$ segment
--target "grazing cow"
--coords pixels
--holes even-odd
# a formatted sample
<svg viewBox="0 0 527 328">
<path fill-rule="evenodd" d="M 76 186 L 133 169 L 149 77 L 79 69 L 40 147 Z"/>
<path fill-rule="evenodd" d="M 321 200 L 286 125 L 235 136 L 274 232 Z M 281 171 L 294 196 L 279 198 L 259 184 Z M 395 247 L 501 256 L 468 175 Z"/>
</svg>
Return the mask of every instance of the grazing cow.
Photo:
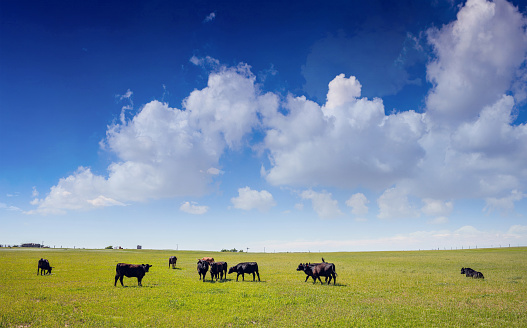
<svg viewBox="0 0 527 328">
<path fill-rule="evenodd" d="M 174 269 L 176 265 L 177 259 L 177 257 L 175 256 L 171 256 L 169 259 L 169 268 L 172 264 L 172 268 Z"/>
<path fill-rule="evenodd" d="M 41 258 L 38 262 L 37 275 L 40 273 L 41 276 L 44 272 L 44 275 L 49 274 L 51 274 L 52 268 L 50 265 L 48 260 L 46 259 Z"/>
<path fill-rule="evenodd" d="M 480 279 L 484 279 L 484 277 L 482 273 L 474 270 L 470 268 L 462 268 L 461 270 L 461 274 L 465 274 L 467 278 L 468 277 L 476 278 Z"/>
<path fill-rule="evenodd" d="M 200 277 L 200 281 L 202 279 L 204 283 L 206 274 L 209 268 L 209 262 L 201 259 L 197 261 L 197 270 Z"/>
<path fill-rule="evenodd" d="M 209 265 L 213 263 L 215 261 L 214 258 L 210 257 L 204 257 L 200 260 L 205 261 L 209 263 Z"/>
<path fill-rule="evenodd" d="M 244 280 L 244 275 L 245 273 L 249 274 L 252 273 L 253 275 L 253 281 L 255 281 L 255 274 L 258 275 L 258 281 L 260 281 L 260 278 L 258 270 L 258 266 L 256 262 L 245 262 L 237 264 L 237 265 L 230 268 L 228 273 L 230 274 L 234 272 L 237 272 L 237 277 L 236 281 L 238 281 L 238 278 L 241 273 L 242 277 L 243 282 Z"/>
<path fill-rule="evenodd" d="M 224 280 L 224 274 L 226 279 L 227 271 L 227 262 L 213 262 L 210 266 L 211 280 L 215 278 L 217 282 L 219 276 L 220 280 Z"/>
<path fill-rule="evenodd" d="M 298 265 L 300 266 L 297 269 L 298 271 L 303 270 L 309 278 L 310 275 L 316 284 L 317 279 L 322 283 L 320 276 L 326 277 L 326 281 L 329 276 L 329 281 L 327 281 L 327 284 L 330 284 L 332 278 L 335 286 L 336 282 L 336 276 L 335 265 L 332 263 L 327 263 L 325 262 L 323 263 L 311 265 L 307 263 Z M 306 280 L 307 282 L 307 277 Z"/>
<path fill-rule="evenodd" d="M 118 263 L 116 266 L 116 273 L 114 287 L 119 279 L 124 288 L 123 279 L 124 276 L 131 278 L 132 277 L 137 277 L 138 281 L 138 286 L 142 286 L 141 282 L 143 277 L 144 277 L 146 272 L 149 272 L 149 268 L 153 266 L 148 264 L 134 265 L 135 264 Z"/>
</svg>

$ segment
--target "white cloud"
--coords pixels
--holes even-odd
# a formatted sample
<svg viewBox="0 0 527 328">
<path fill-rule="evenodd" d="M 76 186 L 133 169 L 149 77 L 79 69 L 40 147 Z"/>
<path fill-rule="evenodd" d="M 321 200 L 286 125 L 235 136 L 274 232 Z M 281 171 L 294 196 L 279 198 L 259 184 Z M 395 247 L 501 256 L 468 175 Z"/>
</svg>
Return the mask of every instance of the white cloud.
<svg viewBox="0 0 527 328">
<path fill-rule="evenodd" d="M 38 197 L 39 195 L 39 193 L 36 187 L 34 186 L 33 185 L 32 192 L 32 197 Z"/>
<path fill-rule="evenodd" d="M 425 215 L 429 216 L 444 217 L 448 217 L 451 213 L 453 209 L 453 203 L 450 201 L 444 201 L 432 199 L 423 199 L 424 205 L 421 210 Z M 445 221 L 443 219 L 438 221 Z"/>
<path fill-rule="evenodd" d="M 409 203 L 408 197 L 406 192 L 400 189 L 394 188 L 389 188 L 378 198 L 377 202 L 379 207 L 379 212 L 378 217 L 381 219 L 390 219 L 411 218 L 415 218 L 419 216 L 419 212 L 414 206 Z"/>
<path fill-rule="evenodd" d="M 88 203 L 95 207 L 99 207 L 116 206 L 124 206 L 126 205 L 122 203 L 113 199 L 101 195 L 96 198 L 91 200 L 87 200 Z"/>
<path fill-rule="evenodd" d="M 203 22 L 206 23 L 210 22 L 214 20 L 216 16 L 216 13 L 215 12 L 211 12 L 204 20 Z"/>
<path fill-rule="evenodd" d="M 432 29 L 428 31 L 428 40 L 434 48 L 437 58 L 428 64 L 427 77 L 435 86 L 427 98 L 428 114 L 432 116 L 436 123 L 449 124 L 455 124 L 477 118 L 479 112 L 483 107 L 495 103 L 508 89 L 515 78 L 516 72 L 524 60 L 527 49 L 527 37 L 524 29 L 525 19 L 512 4 L 505 1 L 490 2 L 483 0 L 468 0 L 458 13 L 457 20 L 440 29 Z"/>
<path fill-rule="evenodd" d="M 311 190 L 306 190 L 301 193 L 301 198 L 311 200 L 313 208 L 320 218 L 325 219 L 330 219 L 335 218 L 343 214 L 340 210 L 338 206 L 338 202 L 332 199 L 332 194 L 325 191 L 320 193 L 314 191 L 310 189 Z"/>
<path fill-rule="evenodd" d="M 486 199 L 486 205 L 485 210 L 489 212 L 496 210 L 501 211 L 505 213 L 511 213 L 514 209 L 514 202 L 517 202 L 527 197 L 527 195 L 517 190 L 513 190 L 510 195 L 500 198 L 496 198 L 492 197 Z"/>
<path fill-rule="evenodd" d="M 317 185 L 353 188 L 360 186 L 371 188 L 387 188 L 402 178 L 412 175 L 424 153 L 418 142 L 425 131 L 423 115 L 412 111 L 385 116 L 383 102 L 379 99 L 355 98 L 359 95 L 360 86 L 353 76 L 347 79 L 340 75 L 330 83 L 327 105 L 322 107 L 302 97 L 289 96 L 283 105 L 287 111 L 287 115 L 280 113 L 264 118 L 264 122 L 268 129 L 264 142 L 265 147 L 269 149 L 272 166 L 267 172 L 266 180 L 275 185 L 296 185 L 309 187 Z"/>
<path fill-rule="evenodd" d="M 357 193 L 353 195 L 346 201 L 346 205 L 352 208 L 352 214 L 359 216 L 367 215 L 368 211 L 368 207 L 367 205 L 369 202 L 365 195 L 361 193 Z"/>
<path fill-rule="evenodd" d="M 201 196 L 210 192 L 210 183 L 220 175 L 221 160 L 226 151 L 250 147 L 269 159 L 268 168 L 261 167 L 260 173 L 271 185 L 302 187 L 387 190 L 378 200 L 380 218 L 417 217 L 421 211 L 409 203 L 409 197 L 424 199 L 423 214 L 434 218 L 432 222 L 444 222 L 452 210 L 452 203 L 437 200 L 468 198 L 486 198 L 487 210 L 502 209 L 511 210 L 527 188 L 527 124 L 514 124 L 517 101 L 523 99 L 521 82 L 525 80 L 525 60 L 527 53 L 526 19 L 512 5 L 504 1 L 469 0 L 452 23 L 427 32 L 428 41 L 434 48 L 434 56 L 427 67 L 427 79 L 434 84 L 427 97 L 424 112 L 408 111 L 386 115 L 382 99 L 361 97 L 361 82 L 353 76 L 338 75 L 328 83 L 327 102 L 322 106 L 302 96 L 289 95 L 283 100 L 275 93 L 263 94 L 249 66 L 225 67 L 212 57 L 189 59 L 195 65 L 212 69 L 206 87 L 192 92 L 184 101 L 182 110 L 158 101 L 147 103 L 130 120 L 121 115 L 121 121 L 108 127 L 104 148 L 118 159 L 108 167 L 107 175 L 97 175 L 82 167 L 57 183 L 43 199 L 34 199 L 37 210 L 29 212 L 53 213 L 169 197 Z M 308 190 L 301 197 L 312 200 L 314 209 L 322 217 L 336 217 L 342 213 L 329 193 L 318 193 Z M 265 136 L 259 145 L 252 144 L 254 131 Z M 352 212 L 365 211 L 364 204 L 354 203 Z M 129 90 L 118 99 L 130 101 L 133 93 Z"/>
<path fill-rule="evenodd" d="M 204 214 L 208 212 L 209 208 L 208 206 L 200 206 L 193 202 L 192 203 L 188 202 L 184 202 L 180 207 L 180 210 L 187 213 L 196 215 L 200 215 Z"/>
<path fill-rule="evenodd" d="M 184 196 L 201 196 L 209 192 L 209 186 L 213 177 L 219 174 L 218 164 L 222 155 L 227 148 L 237 149 L 244 144 L 243 139 L 259 124 L 257 114 L 265 106 L 276 106 L 275 96 L 270 94 L 261 96 L 254 77 L 246 65 L 230 68 L 224 67 L 210 74 L 208 84 L 204 89 L 193 91 L 183 102 L 184 110 L 169 107 L 166 103 L 152 101 L 143 106 L 134 117 L 109 126 L 103 143 L 104 149 L 115 154 L 118 160 L 108 166 L 108 177 L 93 174 L 90 169 L 81 167 L 73 174 L 60 180 L 57 185 L 52 187 L 44 199 L 36 200 L 32 204 L 38 204 L 38 208 L 27 213 L 63 213 L 67 210 L 75 210 L 95 208 L 101 205 L 114 205 L 134 201 Z M 102 196 L 115 202 L 102 202 Z"/>
<path fill-rule="evenodd" d="M 10 211 L 18 211 L 16 212 L 22 211 L 21 209 L 15 206 L 4 204 L 6 203 L 0 203 L 0 209 L 4 209 Z"/>
<path fill-rule="evenodd" d="M 331 239 L 313 240 L 304 240 L 300 239 L 291 241 L 265 241 L 262 246 L 279 251 L 304 251 L 311 250 L 334 251 L 365 250 L 407 250 L 430 249 L 452 249 L 489 247 L 525 245 L 527 242 L 527 226 L 516 225 L 509 228 L 507 232 L 499 231 L 482 231 L 472 226 L 464 226 L 455 230 L 441 230 L 419 231 L 376 238 L 364 239 L 355 238 L 346 240 Z"/>
<path fill-rule="evenodd" d="M 265 190 L 260 191 L 254 190 L 248 187 L 238 189 L 238 197 L 231 198 L 231 201 L 235 208 L 244 210 L 248 210 L 257 209 L 262 212 L 266 212 L 276 205 L 276 203 L 271 193 Z"/>
</svg>

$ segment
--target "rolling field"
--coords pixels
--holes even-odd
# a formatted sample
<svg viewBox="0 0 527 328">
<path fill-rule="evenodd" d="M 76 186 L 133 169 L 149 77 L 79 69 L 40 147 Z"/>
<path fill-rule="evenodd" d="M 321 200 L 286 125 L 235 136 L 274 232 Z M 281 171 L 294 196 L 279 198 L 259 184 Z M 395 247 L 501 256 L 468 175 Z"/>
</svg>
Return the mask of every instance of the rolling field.
<svg viewBox="0 0 527 328">
<path fill-rule="evenodd" d="M 16 249 L 0 249 L 0 327 L 283 327 L 465 327 L 474 326 L 497 327 L 527 327 L 527 248 L 488 249 L 444 251 L 327 253 L 230 253 L 190 251 L 128 250 Z M 229 267 L 240 262 L 255 261 L 259 263 L 261 282 L 252 282 L 252 274 L 237 282 L 235 274 L 228 275 L 225 281 L 211 282 L 209 273 L 205 282 L 198 280 L 196 260 L 204 256 L 212 256 L 218 261 L 228 261 Z M 304 283 L 305 273 L 295 271 L 300 262 L 320 262 L 321 257 L 336 264 L 337 285 L 313 284 L 311 279 Z M 153 265 L 142 281 L 143 287 L 138 287 L 136 278 L 124 278 L 125 287 L 114 287 L 115 265 L 120 262 Z M 53 267 L 53 275 L 37 276 L 37 261 L 42 257 L 48 259 Z M 485 274 L 485 280 L 467 278 L 459 273 L 462 266 L 468 266 Z M 177 269 L 168 268 L 168 259 L 172 255 L 178 256 Z"/>
</svg>

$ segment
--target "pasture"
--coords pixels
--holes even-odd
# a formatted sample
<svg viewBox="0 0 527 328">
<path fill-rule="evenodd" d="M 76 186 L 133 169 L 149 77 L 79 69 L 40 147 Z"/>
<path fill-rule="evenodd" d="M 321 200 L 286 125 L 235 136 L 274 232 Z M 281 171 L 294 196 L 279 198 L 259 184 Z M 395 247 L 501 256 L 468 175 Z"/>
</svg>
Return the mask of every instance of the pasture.
<svg viewBox="0 0 527 328">
<path fill-rule="evenodd" d="M 156 250 L 83 250 L 61 249 L 0 249 L 0 327 L 294 327 L 467 327 L 474 326 L 497 327 L 527 327 L 527 248 L 490 249 L 439 251 L 310 253 L 233 253 Z M 204 256 L 212 256 L 218 261 L 226 261 L 230 267 L 240 262 L 258 261 L 261 281 L 252 282 L 252 275 L 245 275 L 245 282 L 236 282 L 236 274 L 228 275 L 225 281 L 211 282 L 209 272 L 205 283 L 197 279 L 196 260 Z M 313 284 L 311 279 L 304 283 L 305 273 L 295 271 L 300 262 L 320 262 L 321 257 L 336 264 L 337 285 Z M 153 265 L 142 281 L 143 287 L 138 287 L 136 278 L 124 278 L 125 287 L 114 287 L 115 266 L 120 262 Z M 53 267 L 52 275 L 37 276 L 37 261 L 42 257 L 48 259 Z M 467 278 L 459 272 L 464 265 L 484 273 L 485 280 Z M 168 261 L 170 255 L 178 256 L 176 269 L 169 268 Z"/>
</svg>

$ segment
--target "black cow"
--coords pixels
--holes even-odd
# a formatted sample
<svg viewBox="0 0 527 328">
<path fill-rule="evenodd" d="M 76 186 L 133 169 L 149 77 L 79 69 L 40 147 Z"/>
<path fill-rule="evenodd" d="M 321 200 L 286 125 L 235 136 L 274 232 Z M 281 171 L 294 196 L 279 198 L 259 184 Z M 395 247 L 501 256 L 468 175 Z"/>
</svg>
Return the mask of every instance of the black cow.
<svg viewBox="0 0 527 328">
<path fill-rule="evenodd" d="M 197 270 L 200 277 L 200 281 L 202 278 L 204 283 L 205 280 L 205 277 L 207 272 L 209 268 L 209 262 L 199 259 L 197 263 Z"/>
<path fill-rule="evenodd" d="M 124 287 L 123 280 L 124 276 L 131 278 L 132 277 L 137 277 L 138 281 L 138 286 L 142 286 L 141 282 L 143 277 L 145 276 L 145 273 L 149 271 L 149 268 L 153 266 L 148 264 L 134 265 L 135 264 L 118 263 L 116 266 L 116 273 L 114 286 L 116 286 L 117 281 L 120 280 L 122 286 Z"/>
<path fill-rule="evenodd" d="M 219 276 L 220 280 L 224 280 L 224 274 L 226 279 L 227 271 L 227 262 L 213 262 L 210 266 L 211 280 L 215 278 L 217 282 Z"/>
<path fill-rule="evenodd" d="M 172 264 L 172 268 L 175 268 L 177 260 L 177 257 L 175 256 L 171 256 L 169 259 L 169 268 Z"/>
<path fill-rule="evenodd" d="M 309 277 L 313 277 L 312 275 L 312 271 L 310 270 L 304 270 L 304 265 L 315 266 L 323 263 L 311 263 L 307 264 L 300 263 L 296 270 L 299 271 L 303 271 L 306 273 L 306 277 L 305 281 L 306 283 L 309 278 Z M 327 281 L 327 276 L 326 278 L 326 283 Z"/>
<path fill-rule="evenodd" d="M 258 270 L 258 266 L 256 262 L 245 262 L 237 264 L 237 265 L 230 268 L 228 273 L 230 274 L 234 272 L 237 272 L 237 277 L 236 281 L 238 281 L 238 278 L 241 273 L 242 277 L 243 282 L 244 280 L 244 275 L 245 273 L 249 274 L 252 273 L 253 275 L 253 281 L 255 281 L 255 274 L 258 275 L 258 281 L 260 281 L 260 278 Z"/>
<path fill-rule="evenodd" d="M 467 276 L 465 277 L 470 277 L 475 278 L 484 279 L 484 277 L 482 273 L 474 270 L 470 268 L 462 268 L 461 270 L 461 274 L 465 274 Z"/>
<path fill-rule="evenodd" d="M 336 282 L 336 276 L 335 265 L 332 263 L 328 263 L 324 262 L 319 264 L 313 264 L 311 265 L 307 263 L 303 264 L 301 263 L 297 269 L 298 271 L 303 270 L 309 278 L 310 275 L 316 284 L 317 279 L 322 283 L 320 276 L 326 277 L 327 284 L 330 284 L 332 278 L 335 286 Z M 327 280 L 329 276 L 329 281 Z M 307 276 L 306 279 L 307 282 Z"/>
<path fill-rule="evenodd" d="M 48 260 L 46 259 L 41 258 L 38 262 L 37 275 L 38 275 L 40 271 L 40 275 L 45 274 L 51 274 L 52 268 L 50 265 Z"/>
</svg>

